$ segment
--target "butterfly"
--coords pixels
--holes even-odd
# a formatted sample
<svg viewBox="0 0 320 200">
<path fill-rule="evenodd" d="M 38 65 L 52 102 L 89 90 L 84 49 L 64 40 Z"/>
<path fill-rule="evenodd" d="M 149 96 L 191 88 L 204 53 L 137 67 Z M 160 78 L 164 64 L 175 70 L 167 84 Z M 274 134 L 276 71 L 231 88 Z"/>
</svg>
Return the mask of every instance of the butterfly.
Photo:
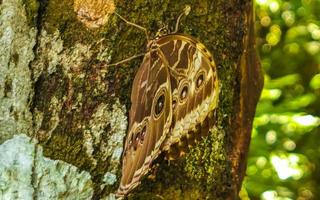
<svg viewBox="0 0 320 200">
<path fill-rule="evenodd" d="M 122 175 L 116 196 L 122 198 L 139 185 L 142 177 L 148 172 L 153 161 L 158 157 L 161 152 L 167 151 L 170 159 L 170 152 L 174 145 L 185 145 L 192 144 L 195 139 L 201 137 L 201 133 L 208 133 L 215 108 L 217 107 L 219 92 L 217 72 L 213 57 L 206 47 L 196 39 L 191 36 L 174 32 L 171 34 L 162 35 L 148 42 L 147 49 L 142 62 L 134 78 L 131 96 L 131 107 L 129 113 L 129 124 L 128 131 L 124 147 L 122 169 Z"/>
</svg>

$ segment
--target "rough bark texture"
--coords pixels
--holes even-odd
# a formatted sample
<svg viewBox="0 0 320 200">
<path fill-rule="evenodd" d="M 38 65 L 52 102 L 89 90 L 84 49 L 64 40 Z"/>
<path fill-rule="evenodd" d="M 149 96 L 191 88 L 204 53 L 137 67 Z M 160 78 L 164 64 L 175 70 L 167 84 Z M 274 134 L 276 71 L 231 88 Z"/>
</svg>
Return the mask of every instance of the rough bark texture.
<svg viewBox="0 0 320 200">
<path fill-rule="evenodd" d="M 119 181 L 122 148 L 127 126 L 127 111 L 130 106 L 130 94 L 132 81 L 142 59 L 136 59 L 117 67 L 106 67 L 106 63 L 118 61 L 144 51 L 146 47 L 146 38 L 142 31 L 127 25 L 111 12 L 115 10 L 127 19 L 147 28 L 152 37 L 165 24 L 172 30 L 179 14 L 187 4 L 191 6 L 191 13 L 182 20 L 179 32 L 189 34 L 199 39 L 213 54 L 217 65 L 221 90 L 217 115 L 217 125 L 213 127 L 209 136 L 192 148 L 186 156 L 169 164 L 161 157 L 157 160 L 151 176 L 145 178 L 139 188 L 131 195 L 129 199 L 235 199 L 240 188 L 245 173 L 246 159 L 255 107 L 262 87 L 262 76 L 255 52 L 253 31 L 252 2 L 236 0 L 192 0 L 188 1 L 166 0 L 144 1 L 74 0 L 49 0 L 39 2 L 35 0 L 1 0 L 0 5 L 0 48 L 1 52 L 0 69 L 0 198 L 14 199 L 22 196 L 28 199 L 113 199 Z"/>
<path fill-rule="evenodd" d="M 252 7 L 248 6 L 245 13 L 245 23 L 247 30 L 244 38 L 243 39 L 243 52 L 240 59 L 240 64 L 238 69 L 239 93 L 239 98 L 234 101 L 234 108 L 233 123 L 231 124 L 232 130 L 230 133 L 231 137 L 231 141 L 228 154 L 232 164 L 232 178 L 233 193 L 230 193 L 229 199 L 235 199 L 237 196 L 241 188 L 241 184 L 245 175 L 246 169 L 246 162 L 251 136 L 252 125 L 256 107 L 263 85 L 263 78 L 259 60 L 255 46 L 254 27 L 254 11 Z"/>
</svg>

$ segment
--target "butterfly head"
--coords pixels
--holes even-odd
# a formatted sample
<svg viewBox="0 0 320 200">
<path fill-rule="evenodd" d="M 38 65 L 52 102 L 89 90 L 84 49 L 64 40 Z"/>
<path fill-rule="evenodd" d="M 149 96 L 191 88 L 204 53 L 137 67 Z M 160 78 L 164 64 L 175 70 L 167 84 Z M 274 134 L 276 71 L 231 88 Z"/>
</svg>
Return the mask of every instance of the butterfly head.
<svg viewBox="0 0 320 200">
<path fill-rule="evenodd" d="M 156 49 L 160 46 L 157 44 L 157 40 L 158 40 L 162 37 L 166 35 L 170 34 L 170 33 L 169 29 L 167 25 L 163 25 L 162 28 L 159 29 L 156 34 L 154 38 L 155 39 L 150 40 L 147 45 L 147 48 L 150 50 Z"/>
<path fill-rule="evenodd" d="M 168 26 L 169 25 L 164 25 L 157 31 L 156 35 L 156 39 L 158 39 L 163 36 L 166 35 L 168 35 L 170 32 Z"/>
</svg>

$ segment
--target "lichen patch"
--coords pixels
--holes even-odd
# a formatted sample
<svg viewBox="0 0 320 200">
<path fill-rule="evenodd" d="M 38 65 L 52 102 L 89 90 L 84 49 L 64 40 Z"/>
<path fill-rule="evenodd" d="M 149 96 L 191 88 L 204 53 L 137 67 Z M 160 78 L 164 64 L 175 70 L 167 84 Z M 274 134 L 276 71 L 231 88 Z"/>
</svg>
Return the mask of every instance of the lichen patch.
<svg viewBox="0 0 320 200">
<path fill-rule="evenodd" d="M 29 68 L 29 64 L 34 58 L 34 54 L 33 50 L 36 40 L 35 41 L 37 30 L 33 27 L 30 28 L 26 11 L 29 5 L 24 5 L 24 1 L 20 0 L 5 0 L 0 5 L 0 85 L 0 143 L 11 137 L 17 133 L 24 133 L 30 135 L 32 134 L 32 116 L 29 108 L 30 100 L 32 97 L 32 89 L 31 72 Z"/>
<path fill-rule="evenodd" d="M 108 20 L 111 14 L 114 12 L 115 8 L 114 1 L 112 0 L 74 0 L 74 10 L 77 14 L 77 18 L 89 28 L 98 28 L 104 25 Z"/>
<path fill-rule="evenodd" d="M 15 135 L 12 139 L 5 141 L 0 147 L 0 199 L 24 199 L 28 200 L 35 199 L 91 199 L 93 195 L 93 185 L 90 174 L 85 171 L 81 171 L 76 167 L 60 160 L 52 160 L 43 156 L 42 147 L 38 145 L 29 137 L 25 135 Z"/>
<path fill-rule="evenodd" d="M 120 163 L 120 159 L 123 149 L 123 140 L 125 136 L 127 127 L 127 120 L 125 106 L 121 105 L 118 100 L 112 105 L 112 108 L 108 105 L 102 102 L 96 109 L 92 116 L 92 118 L 89 123 L 84 132 L 84 140 L 85 140 L 83 144 L 87 154 L 91 158 L 93 165 L 97 164 L 98 160 L 97 161 L 94 154 L 95 150 L 99 149 L 100 154 L 99 158 L 104 162 L 108 161 L 109 165 L 103 181 L 108 185 L 112 185 L 116 180 L 111 181 L 110 178 L 115 178 L 119 168 Z M 107 130 L 108 134 L 105 134 Z"/>
<path fill-rule="evenodd" d="M 53 34 L 49 34 L 45 29 L 41 33 L 40 40 L 38 49 L 37 49 L 39 57 L 32 65 L 34 73 L 34 79 L 37 79 L 44 70 L 50 75 L 56 72 L 58 66 L 62 66 L 63 72 L 70 80 L 72 75 L 81 76 L 81 74 L 83 63 L 91 57 L 92 53 L 89 45 L 85 45 L 80 43 L 76 43 L 71 47 L 67 49 L 64 48 L 64 42 L 61 38 L 60 32 L 57 29 Z"/>
</svg>

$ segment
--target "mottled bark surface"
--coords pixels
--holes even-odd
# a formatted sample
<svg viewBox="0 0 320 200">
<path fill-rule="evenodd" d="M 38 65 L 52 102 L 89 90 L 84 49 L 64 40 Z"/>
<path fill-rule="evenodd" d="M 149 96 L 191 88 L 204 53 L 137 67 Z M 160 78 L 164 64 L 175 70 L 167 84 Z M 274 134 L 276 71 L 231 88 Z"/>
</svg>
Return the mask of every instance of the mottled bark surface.
<svg viewBox="0 0 320 200">
<path fill-rule="evenodd" d="M 122 148 L 127 126 L 127 112 L 130 106 L 131 83 L 142 59 L 136 59 L 116 67 L 107 67 L 105 63 L 113 63 L 145 51 L 146 47 L 146 38 L 143 32 L 126 24 L 113 14 L 114 10 L 129 20 L 147 28 L 152 38 L 163 25 L 173 31 L 177 17 L 187 4 L 191 6 L 191 13 L 181 21 L 180 31 L 198 38 L 213 54 L 217 66 L 220 85 L 220 93 L 216 127 L 212 128 L 210 135 L 192 148 L 186 156 L 169 164 L 160 156 L 157 160 L 151 175 L 145 178 L 129 199 L 235 199 L 240 188 L 245 171 L 246 159 L 255 107 L 262 87 L 262 77 L 255 51 L 252 24 L 252 2 L 235 0 L 164 1 L 121 1 L 101 0 L 94 1 L 82 0 L 51 0 L 38 2 L 34 0 L 4 0 L 0 2 L 1 10 L 1 50 L 7 54 L 1 54 L 1 94 L 0 143 L 4 152 L 15 141 L 28 149 L 26 159 L 33 160 L 27 173 L 26 185 L 31 184 L 31 198 L 45 199 L 42 195 L 46 184 L 40 184 L 45 178 L 58 177 L 52 180 L 53 185 L 67 185 L 64 189 L 52 187 L 48 190 L 57 191 L 53 199 L 79 197 L 79 199 L 113 199 L 119 181 Z M 76 191 L 70 182 L 74 175 L 75 185 L 83 185 Z M 0 195 L 11 193 L 9 189 L 3 190 L 0 183 Z M 60 180 L 59 175 L 65 174 L 65 169 L 73 172 Z M 6 171 L 10 166 L 0 165 L 0 171 Z M 15 137 L 9 141 L 6 141 L 19 133 L 27 136 Z M 50 173 L 42 173 L 53 168 Z M 6 157 L 1 155 L 1 160 L 11 156 Z"/>
</svg>

